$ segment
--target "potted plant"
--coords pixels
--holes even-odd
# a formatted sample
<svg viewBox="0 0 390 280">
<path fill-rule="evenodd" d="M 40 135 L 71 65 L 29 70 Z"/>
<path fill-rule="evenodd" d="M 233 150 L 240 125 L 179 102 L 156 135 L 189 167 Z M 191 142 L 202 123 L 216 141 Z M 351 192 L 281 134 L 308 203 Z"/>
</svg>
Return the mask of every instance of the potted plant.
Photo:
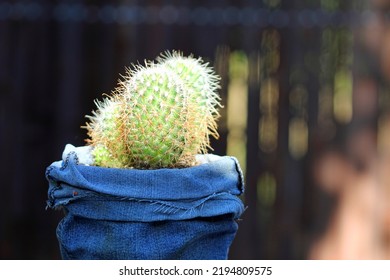
<svg viewBox="0 0 390 280">
<path fill-rule="evenodd" d="M 206 154 L 210 147 L 209 136 L 218 137 L 217 128 L 218 110 L 220 106 L 218 93 L 219 78 L 210 67 L 199 58 L 185 57 L 179 52 L 167 52 L 153 61 L 129 69 L 112 94 L 96 102 L 97 108 L 85 126 L 88 132 L 88 145 L 82 147 L 66 146 L 61 161 L 54 162 L 45 170 L 49 185 L 47 206 L 51 208 L 65 210 L 65 216 L 57 226 L 57 235 L 63 259 L 227 259 L 229 249 L 237 230 L 237 220 L 245 209 L 239 197 L 244 191 L 243 176 L 238 162 L 234 157 Z"/>
</svg>

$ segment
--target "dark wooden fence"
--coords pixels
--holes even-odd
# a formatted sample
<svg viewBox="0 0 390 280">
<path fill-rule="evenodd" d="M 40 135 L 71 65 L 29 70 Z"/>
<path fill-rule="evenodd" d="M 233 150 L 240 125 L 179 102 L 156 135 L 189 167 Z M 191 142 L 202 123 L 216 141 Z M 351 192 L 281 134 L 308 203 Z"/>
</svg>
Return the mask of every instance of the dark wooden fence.
<svg viewBox="0 0 390 280">
<path fill-rule="evenodd" d="M 219 123 L 221 139 L 212 143 L 216 154 L 229 154 L 238 157 L 245 171 L 247 192 L 243 198 L 248 207 L 240 222 L 240 229 L 229 256 L 234 259 L 306 259 L 311 236 L 326 223 L 326 207 L 331 205 L 326 195 L 314 187 L 311 168 L 319 151 L 341 131 L 367 123 L 375 132 L 379 113 L 383 115 L 389 106 L 388 89 L 375 51 L 369 52 L 360 41 L 365 41 L 359 31 L 385 7 L 375 7 L 366 1 L 280 1 L 276 0 L 158 1 L 55 1 L 42 0 L 38 1 L 0 1 L 0 175 L 1 181 L 0 210 L 0 258 L 48 259 L 60 257 L 54 230 L 62 214 L 45 210 L 47 184 L 44 177 L 45 169 L 51 162 L 59 160 L 65 144 L 83 145 L 86 134 L 80 127 L 86 122 L 84 116 L 94 108 L 93 100 L 112 90 L 120 76 L 131 63 L 155 58 L 161 51 L 175 49 L 203 57 L 213 65 L 222 78 L 221 95 L 225 106 Z M 363 77 L 379 88 L 376 96 L 367 97 L 368 102 L 380 98 L 382 106 L 374 102 L 373 109 L 360 114 L 355 110 L 354 85 Z"/>
</svg>

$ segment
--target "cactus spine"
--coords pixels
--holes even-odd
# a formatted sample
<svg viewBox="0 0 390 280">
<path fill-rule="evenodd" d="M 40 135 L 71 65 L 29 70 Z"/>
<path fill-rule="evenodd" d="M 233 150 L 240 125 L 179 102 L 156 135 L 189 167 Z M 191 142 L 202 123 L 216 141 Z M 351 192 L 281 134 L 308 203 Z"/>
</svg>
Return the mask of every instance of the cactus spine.
<svg viewBox="0 0 390 280">
<path fill-rule="evenodd" d="M 210 146 L 209 141 L 209 135 L 218 138 L 216 121 L 218 117 L 219 98 L 216 92 L 218 88 L 218 78 L 208 66 L 199 59 L 195 59 L 191 57 L 184 57 L 179 53 L 166 53 L 157 59 L 158 63 L 149 62 L 144 66 L 137 66 L 130 70 L 110 97 L 106 97 L 103 102 L 96 102 L 98 109 L 91 116 L 87 116 L 90 121 L 86 126 L 90 138 L 88 142 L 94 146 L 93 154 L 95 161 L 95 165 L 107 167 L 148 169 L 185 167 L 195 165 L 195 155 L 199 153 L 205 153 Z"/>
</svg>

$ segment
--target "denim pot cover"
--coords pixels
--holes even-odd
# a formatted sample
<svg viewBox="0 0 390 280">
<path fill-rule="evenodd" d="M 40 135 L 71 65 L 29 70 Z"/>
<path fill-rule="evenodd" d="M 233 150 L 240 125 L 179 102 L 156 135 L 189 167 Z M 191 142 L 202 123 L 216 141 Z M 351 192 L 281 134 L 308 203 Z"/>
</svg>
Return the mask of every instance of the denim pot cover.
<svg viewBox="0 0 390 280">
<path fill-rule="evenodd" d="M 232 157 L 214 157 L 218 159 L 189 168 L 146 170 L 106 168 L 85 165 L 78 162 L 79 158 L 76 152 L 72 151 L 63 157 L 62 161 L 55 162 L 46 169 L 46 177 L 49 183 L 47 207 L 56 209 L 64 209 L 66 214 L 57 227 L 57 235 L 63 259 L 227 259 L 229 249 L 238 228 L 236 221 L 245 209 L 239 197 L 244 191 L 243 177 L 237 160 Z"/>
</svg>

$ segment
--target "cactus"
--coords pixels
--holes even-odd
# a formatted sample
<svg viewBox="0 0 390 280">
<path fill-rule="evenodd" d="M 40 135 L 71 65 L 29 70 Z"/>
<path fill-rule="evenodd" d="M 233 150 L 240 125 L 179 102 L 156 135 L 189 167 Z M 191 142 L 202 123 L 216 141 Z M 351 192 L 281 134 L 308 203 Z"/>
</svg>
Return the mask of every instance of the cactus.
<svg viewBox="0 0 390 280">
<path fill-rule="evenodd" d="M 92 116 L 86 116 L 90 121 L 86 126 L 90 138 L 86 141 L 94 146 L 92 153 L 94 158 L 95 165 L 101 166 L 121 168 L 126 166 L 127 159 L 126 152 L 126 146 L 123 141 L 117 141 L 122 138 L 121 132 L 120 113 L 119 107 L 120 103 L 118 99 L 115 95 L 111 97 L 107 97 L 102 101 L 95 101 L 95 105 L 97 106 L 97 111 L 94 111 Z"/>
<path fill-rule="evenodd" d="M 179 53 L 166 53 L 156 59 L 159 63 L 149 62 L 144 66 L 137 66 L 130 70 L 110 97 L 106 97 L 103 102 L 96 102 L 98 109 L 92 116 L 87 116 L 90 121 L 86 126 L 90 138 L 88 142 L 94 146 L 93 154 L 95 161 L 95 165 L 107 167 L 148 169 L 186 167 L 196 164 L 195 155 L 199 153 L 205 153 L 210 146 L 209 135 L 218 138 L 216 120 L 218 116 L 219 96 L 215 93 L 218 86 L 218 78 L 208 66 L 200 59 L 195 59 L 191 57 L 184 57 Z"/>
<path fill-rule="evenodd" d="M 182 80 L 185 84 L 187 90 L 187 94 L 190 100 L 191 106 L 194 109 L 192 122 L 194 123 L 193 127 L 194 131 L 192 133 L 197 136 L 198 134 L 197 141 L 193 143 L 196 147 L 200 147 L 200 152 L 205 153 L 210 146 L 209 139 L 209 134 L 218 139 L 217 125 L 216 120 L 219 118 L 218 107 L 221 107 L 220 98 L 216 92 L 219 87 L 219 78 L 208 66 L 208 64 L 203 62 L 201 58 L 196 59 L 192 57 L 184 57 L 178 52 L 167 52 L 158 58 L 159 63 L 175 72 Z"/>
</svg>

